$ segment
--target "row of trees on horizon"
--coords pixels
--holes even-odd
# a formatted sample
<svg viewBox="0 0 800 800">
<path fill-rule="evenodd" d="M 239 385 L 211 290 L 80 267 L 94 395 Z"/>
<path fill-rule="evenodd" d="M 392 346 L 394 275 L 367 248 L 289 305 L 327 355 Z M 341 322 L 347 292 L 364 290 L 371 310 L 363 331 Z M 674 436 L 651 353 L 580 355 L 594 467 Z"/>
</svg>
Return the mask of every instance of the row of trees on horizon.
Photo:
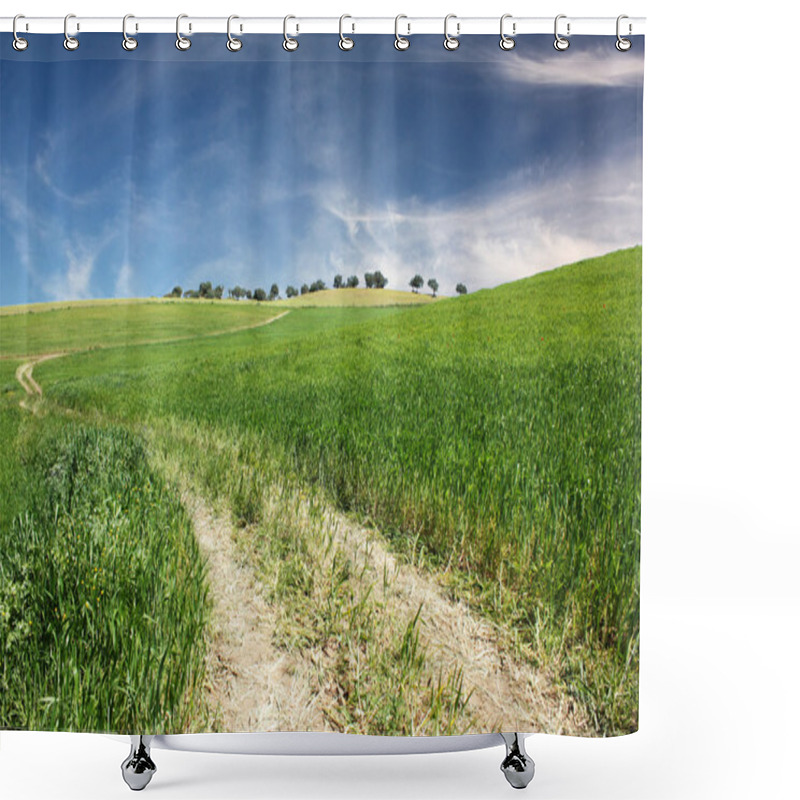
<svg viewBox="0 0 800 800">
<path fill-rule="evenodd" d="M 211 281 L 200 282 L 198 289 L 184 289 L 178 284 L 164 297 L 185 298 L 222 299 L 226 288 L 220 284 L 213 286 Z M 272 301 L 280 298 L 280 289 L 277 283 L 272 283 L 269 292 L 260 287 L 252 290 L 237 285 L 227 290 L 228 298 L 240 300 Z M 323 280 L 319 279 L 309 284 L 302 284 L 299 290 L 292 285 L 287 285 L 284 295 L 288 298 L 324 290 L 328 288 Z M 380 271 L 364 273 L 364 282 L 367 289 L 384 289 L 388 284 L 388 279 Z M 345 279 L 341 274 L 337 274 L 333 281 L 333 289 L 358 288 L 360 281 L 358 275 L 352 275 Z M 413 292 L 418 293 L 425 283 L 421 274 L 416 274 L 409 282 Z M 434 297 L 438 296 L 439 284 L 435 278 L 431 278 L 426 282 Z M 467 287 L 460 281 L 455 288 L 458 295 L 467 294 Z"/>
</svg>

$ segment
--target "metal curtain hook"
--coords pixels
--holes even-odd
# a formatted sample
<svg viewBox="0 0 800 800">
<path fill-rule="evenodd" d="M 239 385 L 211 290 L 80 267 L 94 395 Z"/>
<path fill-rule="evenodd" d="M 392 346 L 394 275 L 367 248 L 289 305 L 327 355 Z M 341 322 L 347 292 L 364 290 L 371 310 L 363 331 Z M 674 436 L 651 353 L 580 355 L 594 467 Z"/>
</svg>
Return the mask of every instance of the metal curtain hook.
<svg viewBox="0 0 800 800">
<path fill-rule="evenodd" d="M 63 44 L 64 48 L 70 51 L 76 50 L 79 45 L 78 39 L 69 35 L 68 28 L 69 19 L 76 18 L 76 14 L 66 14 L 64 21 L 64 40 Z"/>
<path fill-rule="evenodd" d="M 17 21 L 26 17 L 23 15 L 19 14 L 13 17 L 12 29 L 13 37 L 12 45 L 15 50 L 20 52 L 26 50 L 29 44 L 28 40 L 18 35 L 17 30 Z"/>
<path fill-rule="evenodd" d="M 629 19 L 628 15 L 621 15 L 617 18 L 616 29 L 617 40 L 615 45 L 619 52 L 625 52 L 631 48 L 632 42 L 628 39 L 621 36 L 620 31 L 620 24 L 623 19 Z M 631 31 L 631 26 L 629 23 L 629 35 Z"/>
<path fill-rule="evenodd" d="M 182 51 L 188 50 L 191 46 L 191 40 L 181 34 L 180 25 L 182 19 L 188 18 L 188 14 L 179 14 L 176 19 L 176 48 Z"/>
<path fill-rule="evenodd" d="M 457 37 L 460 30 L 460 23 L 457 23 L 457 32 L 455 37 L 450 35 L 448 31 L 448 24 L 450 19 L 458 18 L 456 14 L 449 14 L 445 17 L 444 24 L 444 40 L 443 44 L 446 50 L 453 51 L 459 48 L 460 43 Z"/>
<path fill-rule="evenodd" d="M 242 48 L 243 44 L 242 40 L 232 36 L 231 29 L 231 21 L 240 18 L 236 15 L 232 15 L 228 17 L 227 28 L 227 39 L 226 46 L 229 51 L 236 52 Z"/>
<path fill-rule="evenodd" d="M 340 17 L 339 24 L 339 34 L 340 38 L 338 43 L 341 50 L 346 51 L 351 50 L 354 46 L 354 39 L 344 36 L 343 31 L 343 24 L 345 19 L 353 19 L 349 14 L 345 14 Z M 351 23 L 352 28 L 354 31 L 354 24 Z"/>
<path fill-rule="evenodd" d="M 499 44 L 500 48 L 506 51 L 513 49 L 516 43 L 515 39 L 511 36 L 506 35 L 504 31 L 504 24 L 506 19 L 512 18 L 512 14 L 503 14 L 500 20 L 500 39 Z M 512 25 L 512 33 L 516 34 L 516 26 L 514 22 Z"/>
<path fill-rule="evenodd" d="M 299 45 L 299 41 L 297 38 L 293 38 L 288 35 L 287 29 L 288 21 L 296 18 L 292 15 L 287 15 L 284 19 L 283 32 L 284 40 L 282 44 L 284 50 L 291 52 L 295 51 Z"/>
<path fill-rule="evenodd" d="M 127 51 L 132 51 L 136 49 L 138 45 L 138 41 L 136 38 L 128 36 L 127 31 L 127 20 L 135 18 L 133 14 L 128 14 L 123 17 L 122 26 L 122 31 L 123 37 L 121 45 Z"/>
<path fill-rule="evenodd" d="M 406 15 L 402 14 L 395 17 L 395 39 L 394 46 L 399 51 L 404 51 L 410 47 L 410 39 L 399 35 L 399 23 L 400 19 L 407 19 Z M 410 24 L 407 23 L 408 32 L 407 35 L 410 35 Z"/>
<path fill-rule="evenodd" d="M 560 14 L 555 17 L 554 28 L 554 33 L 555 37 L 554 46 L 558 51 L 563 51 L 567 49 L 570 43 L 569 40 L 561 36 L 558 29 L 560 20 L 568 18 L 564 14 Z M 570 32 L 570 23 L 567 23 L 567 36 Z"/>
</svg>

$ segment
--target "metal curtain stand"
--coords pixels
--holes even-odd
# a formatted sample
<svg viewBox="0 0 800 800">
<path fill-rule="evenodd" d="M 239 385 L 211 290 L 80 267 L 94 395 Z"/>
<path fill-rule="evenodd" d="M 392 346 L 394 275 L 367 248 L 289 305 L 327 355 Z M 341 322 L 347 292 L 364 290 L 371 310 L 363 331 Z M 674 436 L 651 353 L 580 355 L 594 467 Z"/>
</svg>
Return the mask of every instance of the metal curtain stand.
<svg viewBox="0 0 800 800">
<path fill-rule="evenodd" d="M 480 749 L 505 744 L 506 754 L 500 767 L 511 787 L 524 789 L 534 777 L 535 765 L 523 746 L 527 735 L 515 732 L 476 735 L 429 737 L 358 736 L 336 733 L 196 734 L 158 736 L 154 735 L 132 735 L 129 755 L 121 765 L 123 779 L 132 790 L 141 791 L 147 786 L 157 770 L 152 754 L 152 749 L 161 749 L 211 753 L 291 755 L 368 755 L 439 753 Z"/>
</svg>

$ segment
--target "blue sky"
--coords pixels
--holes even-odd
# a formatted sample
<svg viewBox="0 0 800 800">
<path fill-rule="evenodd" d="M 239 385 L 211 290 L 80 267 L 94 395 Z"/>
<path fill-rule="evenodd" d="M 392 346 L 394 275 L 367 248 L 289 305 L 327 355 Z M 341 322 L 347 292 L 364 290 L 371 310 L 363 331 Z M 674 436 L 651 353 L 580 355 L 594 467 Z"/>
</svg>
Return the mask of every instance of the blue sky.
<svg viewBox="0 0 800 800">
<path fill-rule="evenodd" d="M 135 53 L 123 51 L 117 34 L 86 34 L 77 52 L 64 51 L 60 36 L 31 36 L 28 51 L 16 54 L 4 33 L 0 43 L 0 305 L 61 299 L 162 295 L 176 284 L 193 289 L 202 281 L 251 287 L 325 280 L 381 269 L 392 288 L 406 289 L 414 272 L 437 278 L 445 295 L 461 280 L 472 290 L 492 286 L 581 258 L 641 242 L 641 105 L 643 42 L 639 37 L 632 52 L 618 53 L 611 37 L 575 37 L 568 52 L 556 52 L 549 36 L 521 37 L 515 51 L 501 52 L 495 36 L 465 37 L 458 51 L 446 52 L 437 36 L 418 36 L 404 54 L 393 49 L 391 36 L 360 36 L 353 51 L 341 53 L 334 37 L 306 35 L 296 53 L 284 53 L 278 36 L 246 36 L 242 52 L 229 54 L 220 35 L 197 35 L 189 52 L 177 52 L 172 35 L 145 35 Z"/>
</svg>

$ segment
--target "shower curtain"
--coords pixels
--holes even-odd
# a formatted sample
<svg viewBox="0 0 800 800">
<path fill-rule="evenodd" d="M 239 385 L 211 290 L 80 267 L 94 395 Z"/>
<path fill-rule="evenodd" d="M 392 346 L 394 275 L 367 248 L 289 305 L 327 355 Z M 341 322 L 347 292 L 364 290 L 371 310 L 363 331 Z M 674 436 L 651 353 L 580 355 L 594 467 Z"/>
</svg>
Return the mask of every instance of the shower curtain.
<svg viewBox="0 0 800 800">
<path fill-rule="evenodd" d="M 643 39 L 621 52 L 611 36 L 580 36 L 560 51 L 551 36 L 527 35 L 506 51 L 495 36 L 468 36 L 452 51 L 436 36 L 412 36 L 405 50 L 391 36 L 355 35 L 348 50 L 332 35 L 303 36 L 295 51 L 278 35 L 242 35 L 239 49 L 220 34 L 195 34 L 185 50 L 168 34 L 142 35 L 136 49 L 120 48 L 121 35 L 86 33 L 71 50 L 60 35 L 31 35 L 24 51 L 0 35 L 0 646 L 0 728 L 118 732 L 303 731 L 428 735 L 517 730 L 595 736 L 629 733 L 638 726 L 641 332 L 641 187 Z"/>
</svg>

